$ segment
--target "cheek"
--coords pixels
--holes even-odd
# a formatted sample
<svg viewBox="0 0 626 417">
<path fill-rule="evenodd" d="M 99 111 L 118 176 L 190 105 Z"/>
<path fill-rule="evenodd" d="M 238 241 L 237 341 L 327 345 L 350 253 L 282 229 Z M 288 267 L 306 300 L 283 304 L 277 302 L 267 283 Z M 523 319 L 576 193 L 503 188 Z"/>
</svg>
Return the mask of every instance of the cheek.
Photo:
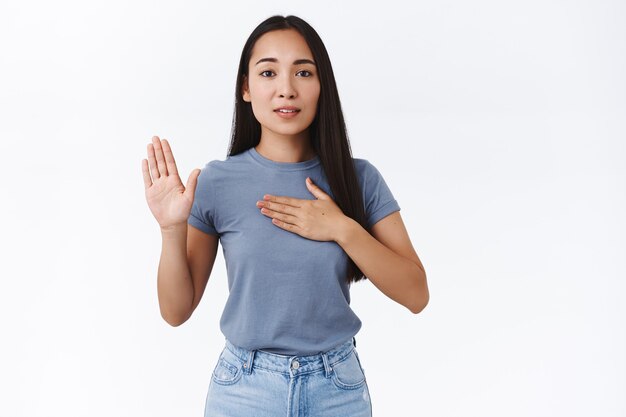
<svg viewBox="0 0 626 417">
<path fill-rule="evenodd" d="M 319 86 L 310 86 L 307 90 L 306 94 L 309 99 L 310 100 L 308 100 L 310 104 L 315 104 L 319 101 L 320 90 Z"/>
<path fill-rule="evenodd" d="M 272 111 L 272 107 L 271 105 L 272 101 L 272 97 L 271 92 L 264 91 L 264 88 L 256 88 L 255 90 L 251 90 L 251 103 L 254 113 Z"/>
<path fill-rule="evenodd" d="M 259 82 L 261 83 L 250 83 L 249 88 L 249 92 L 253 102 L 261 103 L 267 100 L 269 94 L 271 97 L 271 92 L 269 86 L 265 83 Z"/>
</svg>

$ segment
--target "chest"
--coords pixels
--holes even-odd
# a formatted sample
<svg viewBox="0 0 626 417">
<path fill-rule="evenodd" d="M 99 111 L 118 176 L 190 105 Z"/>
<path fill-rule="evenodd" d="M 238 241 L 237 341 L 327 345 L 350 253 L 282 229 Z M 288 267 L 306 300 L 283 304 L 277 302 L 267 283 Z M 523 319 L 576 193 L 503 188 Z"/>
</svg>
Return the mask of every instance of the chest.
<svg viewBox="0 0 626 417">
<path fill-rule="evenodd" d="M 248 186 L 243 189 L 222 184 L 217 194 L 218 200 L 216 206 L 216 224 L 227 263 L 231 266 L 247 264 L 251 267 L 287 270 L 294 269 L 313 271 L 344 270 L 347 262 L 347 256 L 341 247 L 334 241 L 317 241 L 303 237 L 294 232 L 288 231 L 272 223 L 271 218 L 260 212 L 255 202 L 263 199 L 264 194 L 290 197 L 305 200 L 316 199 L 305 186 L 306 173 L 299 173 L 288 178 L 275 176 L 251 178 Z"/>
</svg>

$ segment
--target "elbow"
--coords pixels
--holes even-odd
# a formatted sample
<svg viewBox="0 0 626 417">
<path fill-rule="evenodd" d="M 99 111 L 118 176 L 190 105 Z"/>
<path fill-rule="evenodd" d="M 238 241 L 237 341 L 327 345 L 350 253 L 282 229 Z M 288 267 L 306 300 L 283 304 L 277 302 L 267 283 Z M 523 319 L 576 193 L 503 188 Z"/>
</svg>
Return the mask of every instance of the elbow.
<svg viewBox="0 0 626 417">
<path fill-rule="evenodd" d="M 177 327 L 183 324 L 186 320 L 177 320 L 165 319 L 164 317 L 164 319 L 169 325 L 173 327 Z"/>
<path fill-rule="evenodd" d="M 165 314 L 161 312 L 162 317 L 166 323 L 173 327 L 177 327 L 181 325 L 187 321 L 189 317 L 188 315 L 186 316 L 178 316 Z"/>
<path fill-rule="evenodd" d="M 413 303 L 406 307 L 414 314 L 418 314 L 428 305 L 430 296 L 429 295 L 429 291 L 426 282 L 426 278 L 424 273 L 423 280 L 420 280 L 422 284 L 418 287 L 417 295 L 413 297 Z"/>
<path fill-rule="evenodd" d="M 417 314 L 421 312 L 426 307 L 428 303 L 428 299 L 426 299 L 426 300 L 416 305 L 412 305 L 409 309 L 413 314 Z"/>
</svg>

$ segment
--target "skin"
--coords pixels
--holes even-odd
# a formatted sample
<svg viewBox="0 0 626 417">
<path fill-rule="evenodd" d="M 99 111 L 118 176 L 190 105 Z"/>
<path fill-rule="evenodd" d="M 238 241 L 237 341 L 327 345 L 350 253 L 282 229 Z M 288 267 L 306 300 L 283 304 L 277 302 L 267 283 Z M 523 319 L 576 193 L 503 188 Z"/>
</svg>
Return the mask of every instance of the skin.
<svg viewBox="0 0 626 417">
<path fill-rule="evenodd" d="M 312 240 L 337 242 L 355 262 L 368 278 L 384 293 L 416 314 L 428 304 L 429 295 L 424 268 L 413 247 L 399 212 L 393 213 L 374 225 L 370 234 L 352 219 L 344 215 L 332 198 L 307 178 L 305 185 L 314 199 L 301 199 L 285 196 L 264 195 L 264 199 L 255 203 L 261 214 L 271 218 L 273 225 Z M 262 133 L 257 151 L 266 158 L 280 162 L 298 162 L 311 159 L 314 155 L 310 142 L 308 128 L 314 118 L 321 85 L 313 64 L 293 65 L 296 59 L 313 59 L 312 53 L 303 37 L 296 30 L 280 30 L 266 33 L 256 42 L 249 64 L 249 78 L 245 78 L 242 94 L 244 100 L 251 103 L 255 116 L 261 125 Z M 293 119 L 282 119 L 274 113 L 273 109 L 284 105 L 293 105 L 303 110 Z M 257 65 L 258 61 L 266 57 L 276 58 L 276 62 L 263 62 Z"/>
<path fill-rule="evenodd" d="M 263 200 L 255 202 L 260 215 L 268 217 L 276 227 L 317 241 L 335 241 L 357 265 L 365 275 L 382 293 L 416 314 L 423 310 L 430 300 L 424 267 L 413 247 L 400 213 L 395 212 L 378 221 L 369 231 L 343 213 L 330 196 L 308 179 L 303 184 L 311 194 L 311 199 L 300 199 L 289 196 L 265 195 Z M 149 158 L 141 160 L 146 198 L 150 209 L 160 226 L 163 240 L 157 280 L 159 303 L 162 317 L 172 326 L 178 326 L 188 320 L 200 302 L 210 276 L 217 252 L 219 240 L 217 236 L 205 233 L 187 224 L 200 170 L 192 170 L 185 187 L 180 179 L 172 151 L 168 141 L 155 135 L 147 148 Z M 312 159 L 316 155 L 311 145 L 308 129 L 315 116 L 320 89 L 320 85 L 315 66 L 311 64 L 293 64 L 296 59 L 313 59 L 311 52 L 302 36 L 294 30 L 279 30 L 264 34 L 255 44 L 249 66 L 249 77 L 244 80 L 242 95 L 244 100 L 251 102 L 254 114 L 261 125 L 262 134 L 256 150 L 265 158 L 278 162 L 300 162 Z M 296 106 L 302 110 L 296 117 L 289 119 L 280 118 L 273 112 L 275 108 L 286 105 Z M 256 65 L 259 60 L 267 57 L 276 58 L 276 62 L 266 62 Z"/>
<path fill-rule="evenodd" d="M 294 66 L 294 61 L 302 59 L 314 61 L 313 56 L 304 38 L 297 31 L 289 29 L 267 32 L 258 39 L 253 48 L 248 70 L 248 76 L 244 78 L 242 96 L 244 101 L 250 102 L 255 117 L 261 125 L 261 137 L 256 149 L 262 156 L 277 162 L 299 162 L 313 159 L 315 153 L 310 143 L 308 128 L 315 118 L 320 90 L 320 83 L 315 65 L 310 63 L 301 63 Z M 282 106 L 294 106 L 302 110 L 294 117 L 289 119 L 282 118 L 273 110 Z M 278 62 L 257 62 L 265 58 L 275 58 Z"/>
</svg>

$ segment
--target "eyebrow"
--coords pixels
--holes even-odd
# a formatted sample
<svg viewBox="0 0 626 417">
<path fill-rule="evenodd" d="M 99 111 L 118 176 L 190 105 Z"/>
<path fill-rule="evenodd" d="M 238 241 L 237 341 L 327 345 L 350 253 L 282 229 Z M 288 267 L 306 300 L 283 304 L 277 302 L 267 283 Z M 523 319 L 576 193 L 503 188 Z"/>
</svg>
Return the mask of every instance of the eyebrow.
<svg viewBox="0 0 626 417">
<path fill-rule="evenodd" d="M 293 65 L 308 64 L 316 65 L 314 61 L 307 59 L 298 59 L 293 62 Z M 271 57 L 267 57 L 269 58 L 263 58 L 258 61 L 255 65 L 255 66 L 263 62 L 272 62 L 277 63 L 279 59 Z"/>
</svg>

